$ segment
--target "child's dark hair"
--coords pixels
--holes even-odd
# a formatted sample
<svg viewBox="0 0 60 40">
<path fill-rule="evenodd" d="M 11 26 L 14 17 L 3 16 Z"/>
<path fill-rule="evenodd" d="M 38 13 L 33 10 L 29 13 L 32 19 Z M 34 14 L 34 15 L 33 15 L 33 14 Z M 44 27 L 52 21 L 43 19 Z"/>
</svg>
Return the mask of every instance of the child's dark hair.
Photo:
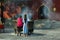
<svg viewBox="0 0 60 40">
<path fill-rule="evenodd" d="M 25 13 L 24 18 L 25 24 L 27 20 L 27 15 Z"/>
<path fill-rule="evenodd" d="M 18 16 L 21 18 L 22 18 L 22 16 Z"/>
</svg>

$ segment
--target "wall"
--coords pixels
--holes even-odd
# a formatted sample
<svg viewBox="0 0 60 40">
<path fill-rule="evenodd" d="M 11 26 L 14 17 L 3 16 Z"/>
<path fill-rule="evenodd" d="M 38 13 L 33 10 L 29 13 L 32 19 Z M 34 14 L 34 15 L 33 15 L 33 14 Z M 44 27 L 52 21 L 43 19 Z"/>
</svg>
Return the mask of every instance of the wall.
<svg viewBox="0 0 60 40">
<path fill-rule="evenodd" d="M 50 19 L 60 21 L 60 0 L 53 0 L 53 3 L 52 10 L 55 6 L 56 10 L 57 11 L 50 13 Z"/>
<path fill-rule="evenodd" d="M 34 12 L 34 16 L 33 17 L 35 20 L 38 19 L 38 10 L 41 4 L 41 0 L 33 0 L 32 8 Z"/>
<path fill-rule="evenodd" d="M 53 6 L 56 7 L 56 12 L 59 13 L 60 13 L 60 0 L 53 0 Z"/>
</svg>

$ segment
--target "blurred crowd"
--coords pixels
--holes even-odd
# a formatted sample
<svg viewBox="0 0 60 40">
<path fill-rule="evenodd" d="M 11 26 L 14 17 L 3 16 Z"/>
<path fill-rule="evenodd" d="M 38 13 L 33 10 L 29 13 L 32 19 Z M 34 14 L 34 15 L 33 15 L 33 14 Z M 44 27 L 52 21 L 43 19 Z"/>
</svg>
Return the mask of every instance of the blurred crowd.
<svg viewBox="0 0 60 40">
<path fill-rule="evenodd" d="M 27 8 L 29 7 L 23 4 L 24 3 L 20 4 L 17 4 L 13 2 L 12 3 L 9 1 L 6 2 L 1 4 L 4 6 L 3 16 L 6 20 L 7 19 L 17 16 L 16 17 L 20 14 L 24 12 L 24 10 L 28 9 L 27 10 L 29 9 L 30 14 L 32 12 L 30 8 Z M 1 13 L 1 8 L 0 11 Z"/>
</svg>

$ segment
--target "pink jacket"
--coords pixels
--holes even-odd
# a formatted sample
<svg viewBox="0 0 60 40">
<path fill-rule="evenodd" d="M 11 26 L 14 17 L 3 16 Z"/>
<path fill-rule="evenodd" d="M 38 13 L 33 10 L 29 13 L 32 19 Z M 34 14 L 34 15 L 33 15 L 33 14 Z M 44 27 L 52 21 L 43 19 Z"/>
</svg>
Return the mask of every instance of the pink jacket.
<svg viewBox="0 0 60 40">
<path fill-rule="evenodd" d="M 23 25 L 22 18 L 18 18 L 17 21 L 17 27 L 22 27 Z"/>
</svg>

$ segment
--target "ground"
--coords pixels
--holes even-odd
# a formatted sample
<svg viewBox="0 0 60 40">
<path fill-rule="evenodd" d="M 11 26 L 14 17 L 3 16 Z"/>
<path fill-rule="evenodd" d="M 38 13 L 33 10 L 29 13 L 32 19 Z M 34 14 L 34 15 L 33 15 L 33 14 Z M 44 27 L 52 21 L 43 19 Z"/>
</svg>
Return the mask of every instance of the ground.
<svg viewBox="0 0 60 40">
<path fill-rule="evenodd" d="M 52 20 L 54 21 L 50 20 L 36 20 L 34 23 L 34 30 L 33 34 L 28 36 L 29 37 L 16 36 L 15 32 L 14 34 L 14 30 L 11 26 L 11 28 L 6 27 L 8 28 L 5 28 L 5 33 L 0 33 L 0 40 L 60 40 L 60 21 L 56 21 Z M 50 25 L 50 26 L 49 27 L 49 25 Z M 23 35 L 23 34 L 22 33 L 22 35 Z"/>
</svg>

